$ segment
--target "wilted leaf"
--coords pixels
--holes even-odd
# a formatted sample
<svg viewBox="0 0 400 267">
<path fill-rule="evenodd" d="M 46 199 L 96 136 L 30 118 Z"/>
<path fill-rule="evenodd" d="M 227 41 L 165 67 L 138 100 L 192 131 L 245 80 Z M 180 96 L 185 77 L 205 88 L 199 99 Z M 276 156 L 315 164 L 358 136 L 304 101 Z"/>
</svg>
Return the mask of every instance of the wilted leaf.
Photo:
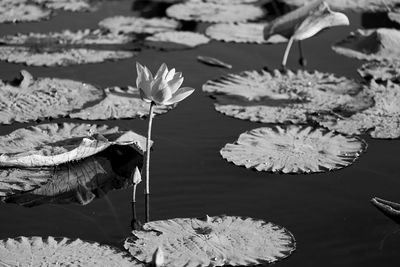
<svg viewBox="0 0 400 267">
<path fill-rule="evenodd" d="M 188 31 L 170 31 L 166 32 L 161 32 L 145 38 L 145 45 L 154 48 L 165 50 L 186 49 L 195 47 L 204 44 L 209 43 L 210 39 L 202 34 Z"/>
<path fill-rule="evenodd" d="M 7 124 L 15 122 L 25 122 L 33 120 L 43 119 L 48 117 L 55 118 L 65 116 L 70 112 L 76 109 L 82 108 L 86 104 L 91 101 L 100 100 L 103 94 L 100 90 L 88 84 L 71 80 L 52 78 L 39 78 L 35 80 L 28 72 L 23 70 L 21 71 L 22 79 L 20 82 L 8 82 L 0 81 L 0 123 Z"/>
<path fill-rule="evenodd" d="M 373 12 L 386 11 L 399 4 L 400 4 L 400 0 L 342 0 L 325 0 L 331 7 L 337 10 L 345 10 L 357 12 Z M 297 6 L 302 6 L 310 3 L 316 0 L 280 0 L 288 5 Z"/>
<path fill-rule="evenodd" d="M 85 120 L 107 120 L 112 119 L 135 118 L 143 118 L 148 116 L 150 104 L 142 100 L 138 88 L 129 87 L 125 90 L 118 87 L 106 88 L 105 91 L 106 97 L 96 105 L 85 108 L 74 113 L 68 115 L 72 118 L 79 118 Z M 174 105 L 168 106 L 162 106 L 158 105 L 154 107 L 154 114 L 163 114 L 175 107 Z"/>
<path fill-rule="evenodd" d="M 51 15 L 51 11 L 42 9 L 38 6 L 30 4 L 25 0 L 0 0 L 0 23 L 11 22 L 32 21 L 36 21 L 46 19 Z"/>
<path fill-rule="evenodd" d="M 78 239 L 71 239 L 63 237 L 55 238 L 50 236 L 46 238 L 38 237 L 19 237 L 0 240 L 0 263 L 5 264 L 2 266 L 10 266 L 14 267 L 21 266 L 65 266 L 88 267 L 127 267 L 144 266 L 128 254 L 118 249 L 107 245 L 102 245 L 95 242 L 89 242 Z"/>
<path fill-rule="evenodd" d="M 260 7 L 252 5 L 242 4 L 244 5 L 229 5 L 225 4 L 203 3 L 201 2 L 197 3 L 188 2 L 180 4 L 175 4 L 169 7 L 166 11 L 167 15 L 174 18 L 181 20 L 195 21 L 212 22 L 242 22 L 250 20 L 255 20 L 261 17 L 265 14 L 264 10 Z"/>
<path fill-rule="evenodd" d="M 386 60 L 391 61 L 395 59 L 400 59 L 400 31 L 395 29 L 379 28 L 380 29 L 360 30 L 353 32 L 345 39 L 336 44 L 332 47 L 335 52 L 350 57 L 366 60 Z"/>
<path fill-rule="evenodd" d="M 267 127 L 254 129 L 240 135 L 238 140 L 234 143 L 225 145 L 220 152 L 223 158 L 236 165 L 261 171 L 292 173 L 310 173 L 321 172 L 340 169 L 352 164 L 366 148 L 366 143 L 360 139 L 353 137 L 349 137 L 326 130 L 322 128 L 317 128 L 292 125 L 283 126 Z"/>
<path fill-rule="evenodd" d="M 18 129 L 7 135 L 0 136 L 0 166 L 36 167 L 45 166 L 53 166 L 68 162 L 85 158 L 100 152 L 113 145 L 130 145 L 136 148 L 139 153 L 143 154 L 145 149 L 145 144 L 146 138 L 131 131 L 120 131 L 118 127 L 110 128 L 104 125 L 97 125 L 68 123 L 58 124 L 53 123 L 49 124 L 45 124 Z"/>
<path fill-rule="evenodd" d="M 131 16 L 116 16 L 104 19 L 99 22 L 99 26 L 108 30 L 115 33 L 122 33 L 126 34 L 131 33 L 140 33 L 153 34 L 159 32 L 169 31 L 174 30 L 180 27 L 180 23 L 174 19 L 164 18 L 147 18 Z"/>
<path fill-rule="evenodd" d="M 260 122 L 266 122 L 270 123 L 283 122 L 305 123 L 307 119 L 307 114 L 318 112 L 335 110 L 345 112 L 355 112 L 366 108 L 372 104 L 370 99 L 359 98 L 357 94 L 361 89 L 361 85 L 354 81 L 343 77 L 336 77 L 332 74 L 316 72 L 312 73 L 300 70 L 295 73 L 289 71 L 283 74 L 276 70 L 272 73 L 265 71 L 247 71 L 237 74 L 230 74 L 217 80 L 206 82 L 203 86 L 204 91 L 213 95 L 217 101 L 215 106 L 218 111 L 227 115 L 242 119 Z"/>
<path fill-rule="evenodd" d="M 55 9 L 62 9 L 68 11 L 89 11 L 95 8 L 91 7 L 90 0 L 33 0 L 33 2 L 39 4 L 43 5 L 48 8 Z"/>
<path fill-rule="evenodd" d="M 372 61 L 367 63 L 363 65 L 358 69 L 358 73 L 364 78 L 376 80 L 381 81 L 387 81 L 400 82 L 400 60 L 393 60 L 391 61 Z"/>
<path fill-rule="evenodd" d="M 164 252 L 164 266 L 208 267 L 228 265 L 235 266 L 243 266 L 274 262 L 287 257 L 295 248 L 295 240 L 291 233 L 284 228 L 266 221 L 234 216 L 220 216 L 210 217 L 206 216 L 205 220 L 192 218 L 182 218 L 150 222 L 143 225 L 143 231 L 132 231 L 134 236 L 125 240 L 125 248 L 129 250 L 132 255 L 141 261 L 149 263 L 155 251 L 161 246 Z"/>
<path fill-rule="evenodd" d="M 205 64 L 213 66 L 222 67 L 230 69 L 232 68 L 232 65 L 226 63 L 216 58 L 205 56 L 197 56 L 197 60 Z"/>
<path fill-rule="evenodd" d="M 206 35 L 216 40 L 228 42 L 245 43 L 254 43 L 258 44 L 271 43 L 275 43 L 288 42 L 287 38 L 280 35 L 279 34 L 273 35 L 266 40 L 263 37 L 263 30 L 266 25 L 265 23 L 220 23 L 209 26 L 206 30 Z"/>
<path fill-rule="evenodd" d="M 400 224 L 400 204 L 375 197 L 371 199 L 371 203 L 379 210 L 384 214 L 393 220 L 397 223 Z"/>
</svg>

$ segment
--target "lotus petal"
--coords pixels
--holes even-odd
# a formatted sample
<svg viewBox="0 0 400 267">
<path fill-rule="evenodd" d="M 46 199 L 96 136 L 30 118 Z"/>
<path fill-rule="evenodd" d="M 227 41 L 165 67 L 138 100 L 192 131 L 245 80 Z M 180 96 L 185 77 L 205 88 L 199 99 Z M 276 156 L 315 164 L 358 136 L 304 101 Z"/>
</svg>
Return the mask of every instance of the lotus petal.
<svg viewBox="0 0 400 267">
<path fill-rule="evenodd" d="M 18 129 L 7 135 L 0 136 L 0 166 L 36 167 L 45 166 L 55 166 L 64 163 L 85 158 L 98 153 L 113 145 L 129 145 L 134 147 L 139 153 L 143 154 L 145 149 L 145 142 L 146 138 L 131 131 L 120 131 L 118 127 L 110 128 L 106 126 L 83 124 L 66 123 L 60 124 L 50 123 Z"/>
<path fill-rule="evenodd" d="M 340 169 L 352 164 L 367 147 L 366 143 L 362 140 L 355 137 L 349 137 L 329 131 L 323 128 L 315 128 L 308 126 L 287 125 L 283 126 L 267 127 L 254 129 L 240 135 L 238 140 L 234 143 L 225 145 L 220 152 L 223 158 L 236 165 L 260 171 L 291 173 L 310 173 L 321 172 Z"/>
<path fill-rule="evenodd" d="M 182 218 L 150 222 L 145 224 L 142 231 L 133 231 L 133 236 L 127 239 L 124 246 L 136 258 L 143 262 L 151 263 L 154 252 L 161 246 L 164 253 L 164 266 L 210 267 L 227 265 L 234 266 L 244 266 L 275 262 L 281 259 L 288 257 L 295 248 L 295 240 L 291 233 L 282 227 L 266 221 L 234 216 L 219 216 L 209 217 L 207 215 L 205 219 L 187 218 Z"/>
<path fill-rule="evenodd" d="M 358 70 L 358 72 L 363 78 L 376 80 L 381 81 L 385 81 L 400 82 L 400 60 L 392 60 L 390 61 L 372 61 L 362 65 Z"/>
<path fill-rule="evenodd" d="M 385 11 L 389 10 L 399 4 L 400 2 L 399 0 L 386 0 L 382 1 L 370 0 L 325 0 L 333 9 L 338 10 L 342 10 L 358 12 L 374 12 Z M 316 0 L 280 0 L 289 5 L 299 7 L 310 3 Z"/>
<path fill-rule="evenodd" d="M 63 237 L 55 238 L 50 236 L 46 238 L 34 236 L 32 237 L 19 237 L 0 240 L 0 254 L 1 262 L 6 266 L 69 266 L 84 267 L 127 267 L 144 266 L 128 254 L 118 249 L 107 245 L 102 245 L 95 242 L 89 242 L 78 239 L 71 239 Z"/>
<path fill-rule="evenodd" d="M 19 22 L 36 21 L 46 19 L 51 16 L 51 11 L 43 9 L 38 6 L 30 4 L 24 0 L 0 0 L 0 23 L 11 22 Z"/>
<path fill-rule="evenodd" d="M 152 34 L 160 32 L 169 31 L 175 30 L 180 27 L 180 23 L 174 19 L 164 18 L 146 18 L 131 16 L 116 16 L 104 19 L 99 22 L 99 26 L 108 30 L 115 33 L 121 33 L 125 34 L 134 33 L 139 33 Z"/>
<path fill-rule="evenodd" d="M 166 32 L 161 32 L 145 38 L 145 45 L 149 47 L 158 49 L 163 50 L 167 50 L 186 49 L 195 47 L 204 44 L 209 43 L 210 39 L 202 34 L 186 31 L 170 31 Z"/>
<path fill-rule="evenodd" d="M 400 224 L 400 204 L 375 197 L 371 199 L 371 203 L 379 210 L 384 214 L 393 220 L 397 223 Z"/>
<path fill-rule="evenodd" d="M 170 17 L 181 20 L 193 21 L 212 22 L 242 22 L 250 20 L 255 20 L 264 16 L 265 12 L 263 9 L 257 6 L 244 4 L 233 5 L 221 4 L 208 3 L 196 2 L 187 2 L 180 4 L 175 4 L 169 7 L 166 11 L 167 15 Z"/>
</svg>

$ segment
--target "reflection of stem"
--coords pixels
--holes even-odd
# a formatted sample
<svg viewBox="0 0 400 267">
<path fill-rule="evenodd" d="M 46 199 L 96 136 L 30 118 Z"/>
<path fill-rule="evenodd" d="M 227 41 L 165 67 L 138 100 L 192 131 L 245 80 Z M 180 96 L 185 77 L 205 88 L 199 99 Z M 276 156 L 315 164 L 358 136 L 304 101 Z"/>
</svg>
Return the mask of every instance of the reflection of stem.
<svg viewBox="0 0 400 267">
<path fill-rule="evenodd" d="M 282 62 L 282 66 L 283 70 L 286 70 L 286 64 L 290 49 L 292 45 L 294 40 L 293 35 L 289 40 L 286 48 L 284 54 Z"/>
<path fill-rule="evenodd" d="M 149 222 L 150 218 L 150 206 L 149 201 L 150 203 L 150 198 L 149 194 L 145 194 L 145 221 L 146 223 Z"/>
<path fill-rule="evenodd" d="M 136 210 L 136 202 L 131 202 L 132 217 L 131 224 L 131 229 L 134 230 L 141 230 L 141 224 L 139 220 L 137 219 Z"/>
<path fill-rule="evenodd" d="M 145 172 L 145 193 L 146 195 L 150 194 L 149 185 L 149 176 L 150 156 L 150 144 L 151 134 L 153 115 L 153 110 L 154 104 L 152 101 L 150 105 L 149 116 L 148 131 L 146 143 L 146 153 Z"/>
<path fill-rule="evenodd" d="M 300 40 L 298 41 L 299 55 L 300 53 L 299 63 L 302 67 L 306 67 L 307 63 L 303 53 L 302 44 Z"/>
</svg>

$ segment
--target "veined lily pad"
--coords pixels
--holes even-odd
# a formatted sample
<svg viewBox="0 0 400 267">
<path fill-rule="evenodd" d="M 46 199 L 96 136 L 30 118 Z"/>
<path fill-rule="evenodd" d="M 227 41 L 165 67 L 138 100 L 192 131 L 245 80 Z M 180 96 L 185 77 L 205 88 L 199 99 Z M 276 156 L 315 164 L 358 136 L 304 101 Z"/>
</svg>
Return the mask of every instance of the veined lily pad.
<svg viewBox="0 0 400 267">
<path fill-rule="evenodd" d="M 51 14 L 51 11 L 45 10 L 38 6 L 30 4 L 25 0 L 0 0 L 0 23 L 9 22 L 36 21 L 48 18 Z"/>
<path fill-rule="evenodd" d="M 335 52 L 350 57 L 366 60 L 386 60 L 391 61 L 395 59 L 400 59 L 400 31 L 395 29 L 379 28 L 380 29 L 363 30 L 359 30 L 350 34 L 347 38 L 341 41 L 332 47 Z"/>
<path fill-rule="evenodd" d="M 114 87 L 105 89 L 106 98 L 96 105 L 85 108 L 75 113 L 68 115 L 72 118 L 78 118 L 86 120 L 107 120 L 112 119 L 135 118 L 143 118 L 148 116 L 150 104 L 142 100 L 138 88 L 129 87 L 125 90 L 118 87 Z M 174 107 L 174 105 L 168 106 L 164 106 L 156 105 L 154 108 L 154 114 L 162 114 L 167 112 Z"/>
<path fill-rule="evenodd" d="M 164 266 L 210 267 L 227 265 L 234 266 L 243 266 L 274 262 L 288 256 L 295 248 L 295 240 L 291 233 L 284 228 L 266 221 L 234 216 L 222 216 L 208 217 L 207 215 L 205 219 L 185 218 L 148 222 L 143 227 L 143 231 L 132 231 L 134 236 L 125 240 L 125 248 L 136 258 L 144 262 L 151 262 L 153 253 L 161 246 L 165 256 Z"/>
<path fill-rule="evenodd" d="M 317 119 L 321 125 L 330 129 L 347 134 L 360 134 L 371 131 L 369 134 L 374 138 L 400 138 L 400 86 L 389 81 L 384 85 L 380 85 L 372 81 L 368 89 L 366 89 L 366 93 L 371 95 L 374 101 L 374 105 L 371 107 L 359 113 L 357 113 L 349 117 L 345 117 L 323 116 Z"/>
<path fill-rule="evenodd" d="M 169 7 L 166 12 L 169 17 L 175 18 L 181 20 L 193 21 L 214 22 L 241 22 L 251 20 L 255 20 L 262 17 L 265 13 L 263 9 L 257 6 L 244 4 L 242 5 L 224 5 L 220 4 L 208 3 L 197 3 L 188 2 L 181 4 L 176 4 Z"/>
<path fill-rule="evenodd" d="M 131 33 L 141 33 L 152 34 L 160 32 L 175 30 L 180 26 L 179 22 L 173 19 L 165 18 L 146 18 L 138 17 L 130 16 L 132 17 L 122 16 L 116 16 L 104 19 L 99 22 L 99 26 L 108 30 L 115 33 L 122 33 L 126 34 Z"/>
<path fill-rule="evenodd" d="M 48 8 L 53 9 L 60 9 L 68 11 L 88 11 L 94 8 L 90 5 L 90 0 L 33 0 L 33 2 L 39 4 L 43 5 Z"/>
<path fill-rule="evenodd" d="M 277 34 L 272 36 L 266 41 L 263 37 L 263 30 L 266 25 L 265 23 L 219 23 L 209 26 L 206 30 L 206 35 L 216 40 L 228 42 L 245 43 L 255 43 L 259 44 L 270 43 L 275 43 L 288 42 L 287 38 Z"/>
<path fill-rule="evenodd" d="M 13 239 L 6 239 L 0 240 L 0 263 L 4 264 L 3 266 L 17 267 L 18 266 L 50 266 L 103 267 L 127 267 L 144 266 L 128 254 L 118 249 L 107 245 L 102 245 L 95 242 L 89 242 L 78 239 L 71 239 L 63 237 L 58 238 L 52 237 L 43 238 L 41 237 L 20 237 Z"/>
<path fill-rule="evenodd" d="M 358 12 L 374 12 L 385 11 L 390 10 L 390 8 L 394 7 L 399 4 L 400 4 L 400 0 L 386 0 L 382 1 L 370 0 L 325 0 L 333 9 L 340 10 L 348 10 Z M 297 6 L 302 6 L 312 2 L 316 0 L 280 0 L 288 5 Z"/>
<path fill-rule="evenodd" d="M 356 94 L 363 88 L 357 82 L 341 77 L 336 77 L 332 74 L 316 72 L 312 73 L 300 70 L 295 73 L 289 71 L 284 74 L 276 70 L 272 73 L 265 71 L 247 71 L 237 74 L 230 74 L 217 80 L 206 82 L 203 86 L 203 90 L 216 98 L 216 110 L 224 114 L 238 118 L 259 122 L 275 123 L 282 122 L 305 123 L 307 119 L 307 115 L 311 113 L 326 111 L 337 110 L 344 112 L 354 112 L 365 109 L 372 104 L 370 99 L 366 98 L 361 98 Z"/>
<path fill-rule="evenodd" d="M 143 154 L 145 149 L 145 142 L 146 138 L 131 131 L 120 131 L 118 127 L 110 128 L 106 126 L 83 124 L 66 123 L 60 124 L 50 123 L 52 124 L 45 124 L 18 129 L 7 135 L 0 136 L 0 166 L 36 167 L 45 166 L 53 166 L 68 162 L 85 158 L 100 152 L 113 145 L 130 145 L 136 148 L 139 153 Z"/>
<path fill-rule="evenodd" d="M 202 34 L 186 31 L 170 31 L 166 32 L 161 32 L 145 38 L 145 44 L 150 47 L 159 49 L 163 50 L 167 50 L 184 49 L 196 47 L 196 46 L 208 43 L 210 39 Z"/>
<path fill-rule="evenodd" d="M 81 108 L 89 102 L 101 99 L 103 92 L 93 86 L 72 80 L 52 78 L 39 78 L 35 80 L 27 71 L 21 70 L 22 80 L 18 83 L 8 83 L 0 80 L 0 123 L 9 124 L 15 122 L 24 122 L 46 118 L 50 117 L 53 118 L 64 116 L 75 109 Z"/>
<path fill-rule="evenodd" d="M 323 172 L 329 170 L 337 170 L 352 164 L 366 148 L 366 143 L 360 139 L 353 137 L 349 137 L 320 128 L 307 127 L 292 125 L 285 126 L 267 127 L 254 129 L 240 135 L 239 139 L 235 143 L 225 145 L 220 152 L 223 158 L 239 166 L 243 166 L 260 171 L 264 171 L 290 173 L 308 173 Z"/>
<path fill-rule="evenodd" d="M 363 77 L 366 78 L 370 78 L 375 80 L 386 81 L 400 82 L 400 60 L 393 60 L 391 61 L 372 61 L 367 63 L 363 65 L 358 69 L 358 73 Z"/>
</svg>

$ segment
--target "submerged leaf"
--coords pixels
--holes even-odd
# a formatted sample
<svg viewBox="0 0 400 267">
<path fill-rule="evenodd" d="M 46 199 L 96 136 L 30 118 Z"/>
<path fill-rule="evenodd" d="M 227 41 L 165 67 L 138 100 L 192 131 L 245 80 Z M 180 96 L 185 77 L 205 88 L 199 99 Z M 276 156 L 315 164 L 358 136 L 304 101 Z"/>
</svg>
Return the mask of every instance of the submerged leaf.
<svg viewBox="0 0 400 267">
<path fill-rule="evenodd" d="M 180 4 L 175 4 L 169 7 L 166 12 L 169 17 L 175 18 L 181 20 L 193 21 L 212 22 L 242 22 L 250 20 L 254 20 L 264 16 L 265 12 L 262 8 L 257 6 L 244 4 L 240 5 L 217 4 L 213 3 L 193 2 L 187 2 Z"/>
<path fill-rule="evenodd" d="M 15 122 L 25 122 L 33 120 L 43 119 L 48 117 L 55 118 L 65 116 L 73 110 L 81 108 L 89 102 L 101 99 L 103 92 L 91 85 L 71 80 L 52 78 L 42 78 L 34 79 L 27 71 L 21 70 L 22 80 L 19 82 L 8 82 L 0 81 L 0 123 L 5 124 L 9 124 Z"/>
<path fill-rule="evenodd" d="M 361 66 L 358 70 L 358 72 L 363 78 L 376 80 L 381 81 L 385 81 L 400 82 L 400 60 L 394 60 L 390 61 L 372 61 L 365 64 Z"/>
<path fill-rule="evenodd" d="M 115 33 L 122 33 L 126 34 L 131 33 L 139 33 L 152 34 L 160 32 L 175 30 L 180 27 L 180 23 L 176 20 L 162 17 L 160 18 L 147 18 L 131 16 L 116 16 L 104 19 L 99 22 L 99 26 L 108 30 Z"/>
<path fill-rule="evenodd" d="M 55 238 L 50 236 L 46 238 L 38 237 L 19 237 L 0 240 L 0 256 L 1 262 L 7 266 L 58 266 L 95 267 L 127 267 L 144 266 L 128 254 L 118 249 L 107 245 L 102 245 L 95 242 L 89 242 L 78 239 L 71 239 L 63 237 Z"/>
<path fill-rule="evenodd" d="M 385 11 L 389 10 L 399 4 L 400 4 L 400 0 L 341 0 L 324 0 L 333 8 L 339 10 L 345 10 L 357 12 L 374 12 Z M 310 3 L 316 0 L 280 0 L 288 5 L 295 6 L 302 6 Z"/>
<path fill-rule="evenodd" d="M 38 167 L 43 166 L 53 166 L 68 162 L 85 158 L 100 152 L 113 145 L 132 145 L 139 153 L 143 154 L 145 149 L 145 142 L 146 138 L 131 131 L 120 131 L 118 127 L 110 128 L 104 125 L 97 125 L 68 123 L 58 124 L 53 123 L 49 124 L 45 124 L 18 129 L 7 135 L 0 136 L 0 166 Z"/>
<path fill-rule="evenodd" d="M 227 265 L 236 266 L 243 266 L 274 262 L 287 257 L 295 248 L 295 240 L 291 233 L 284 228 L 266 221 L 234 216 L 220 216 L 210 217 L 206 216 L 205 220 L 190 218 L 182 218 L 150 222 L 145 224 L 142 231 L 133 231 L 133 237 L 127 239 L 124 246 L 135 257 L 141 261 L 150 263 L 157 248 L 162 247 L 164 254 L 164 266 L 210 267 Z"/>
<path fill-rule="evenodd" d="M 332 74 L 316 72 L 312 73 L 300 70 L 295 73 L 290 71 L 283 73 L 276 70 L 272 73 L 265 71 L 247 71 L 237 74 L 230 74 L 217 80 L 206 82 L 203 86 L 203 90 L 208 93 L 212 94 L 216 101 L 215 108 L 221 113 L 241 119 L 245 119 L 253 121 L 272 123 L 281 122 L 306 123 L 308 114 L 318 112 L 335 110 L 345 112 L 355 112 L 367 108 L 372 104 L 370 99 L 366 98 L 361 98 L 356 94 L 362 89 L 361 85 L 354 81 L 343 77 L 336 77 Z"/>
<path fill-rule="evenodd" d="M 239 139 L 235 143 L 225 145 L 220 152 L 223 158 L 236 165 L 261 171 L 292 173 L 310 173 L 321 172 L 340 169 L 352 164 L 366 148 L 366 144 L 363 140 L 353 137 L 347 137 L 343 135 L 328 131 L 322 128 L 315 128 L 292 125 L 284 126 L 267 127 L 254 129 L 240 135 Z"/>
<path fill-rule="evenodd" d="M 232 68 L 232 65 L 226 63 L 216 58 L 205 56 L 197 56 L 197 60 L 208 65 L 222 67 L 230 69 Z"/>
<path fill-rule="evenodd" d="M 384 60 L 391 61 L 395 59 L 400 60 L 400 31 L 395 29 L 379 28 L 380 29 L 360 30 L 353 32 L 345 39 L 336 44 L 332 47 L 335 52 L 350 57 L 366 60 Z"/>
<path fill-rule="evenodd" d="M 170 31 L 166 32 L 161 32 L 145 38 L 145 45 L 150 47 L 159 49 L 163 50 L 167 50 L 184 49 L 191 48 L 208 43 L 210 39 L 202 34 L 188 31 Z"/>
<path fill-rule="evenodd" d="M 51 11 L 43 9 L 38 6 L 30 4 L 25 0 L 0 0 L 0 23 L 11 22 L 21 22 L 36 21 L 46 19 L 51 15 Z"/>
<path fill-rule="evenodd" d="M 375 197 L 371 199 L 371 203 L 379 210 L 384 214 L 393 220 L 397 223 L 400 224 L 400 204 Z"/>
</svg>

